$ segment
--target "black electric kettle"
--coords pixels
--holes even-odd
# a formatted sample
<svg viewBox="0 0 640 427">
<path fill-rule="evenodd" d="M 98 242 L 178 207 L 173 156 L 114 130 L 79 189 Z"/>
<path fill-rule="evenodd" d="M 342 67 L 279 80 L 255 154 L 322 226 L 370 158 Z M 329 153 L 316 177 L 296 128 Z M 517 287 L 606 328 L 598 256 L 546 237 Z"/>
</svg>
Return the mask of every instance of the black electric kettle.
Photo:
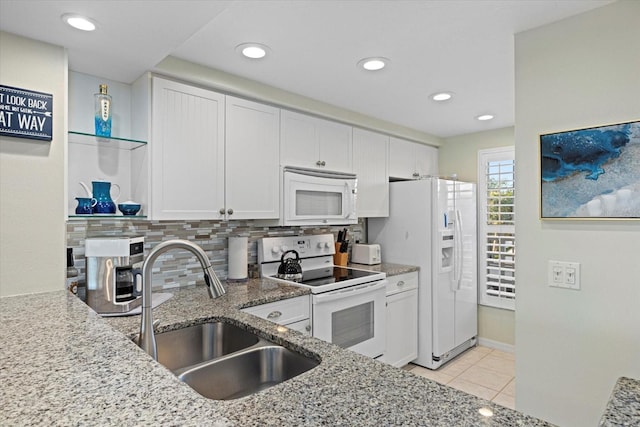
<svg viewBox="0 0 640 427">
<path fill-rule="evenodd" d="M 298 252 L 294 250 L 288 250 L 282 254 L 281 258 L 281 262 L 278 269 L 277 277 L 281 279 L 293 281 L 298 282 L 302 280 L 302 268 L 300 264 L 300 260 Z M 285 259 L 286 254 L 295 254 L 295 258 L 289 258 Z"/>
</svg>

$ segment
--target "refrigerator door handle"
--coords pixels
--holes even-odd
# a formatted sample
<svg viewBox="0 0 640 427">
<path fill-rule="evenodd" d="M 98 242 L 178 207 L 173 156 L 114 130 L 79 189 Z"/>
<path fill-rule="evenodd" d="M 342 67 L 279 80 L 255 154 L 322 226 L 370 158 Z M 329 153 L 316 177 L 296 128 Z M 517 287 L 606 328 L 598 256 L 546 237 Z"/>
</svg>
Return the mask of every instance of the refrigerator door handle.
<svg viewBox="0 0 640 427">
<path fill-rule="evenodd" d="M 461 286 L 462 274 L 463 267 L 462 240 L 462 234 L 461 215 L 459 210 L 455 210 L 455 214 L 454 237 L 454 282 L 455 290 L 459 290 Z"/>
</svg>

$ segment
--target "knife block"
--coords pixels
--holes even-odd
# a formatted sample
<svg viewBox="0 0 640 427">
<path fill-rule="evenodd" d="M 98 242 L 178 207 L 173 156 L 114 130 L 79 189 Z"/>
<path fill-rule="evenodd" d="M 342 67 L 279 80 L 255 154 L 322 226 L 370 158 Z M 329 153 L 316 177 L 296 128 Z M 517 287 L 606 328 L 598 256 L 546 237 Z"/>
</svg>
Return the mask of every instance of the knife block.
<svg viewBox="0 0 640 427">
<path fill-rule="evenodd" d="M 333 256 L 333 261 L 334 265 L 341 266 L 346 266 L 348 262 L 348 253 L 343 253 L 339 252 L 340 247 L 342 243 L 335 243 L 335 253 Z"/>
</svg>

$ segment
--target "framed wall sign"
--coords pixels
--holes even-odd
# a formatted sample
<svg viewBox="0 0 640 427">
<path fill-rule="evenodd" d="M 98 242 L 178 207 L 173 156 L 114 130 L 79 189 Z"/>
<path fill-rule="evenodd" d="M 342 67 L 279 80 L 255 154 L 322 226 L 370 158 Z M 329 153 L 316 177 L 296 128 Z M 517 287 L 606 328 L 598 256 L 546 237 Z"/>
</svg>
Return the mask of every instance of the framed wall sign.
<svg viewBox="0 0 640 427">
<path fill-rule="evenodd" d="M 540 135 L 541 194 L 540 213 L 541 219 L 640 219 L 640 121 L 622 123 Z"/>
<path fill-rule="evenodd" d="M 53 103 L 53 95 L 24 89 L 0 85 L 0 135 L 47 141 L 52 141 Z"/>
</svg>

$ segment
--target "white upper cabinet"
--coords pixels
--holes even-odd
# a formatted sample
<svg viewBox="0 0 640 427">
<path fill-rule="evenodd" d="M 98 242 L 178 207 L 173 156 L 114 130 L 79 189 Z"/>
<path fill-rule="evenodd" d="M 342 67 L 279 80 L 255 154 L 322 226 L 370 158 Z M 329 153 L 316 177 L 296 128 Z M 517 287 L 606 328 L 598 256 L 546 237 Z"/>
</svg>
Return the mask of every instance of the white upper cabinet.
<svg viewBox="0 0 640 427">
<path fill-rule="evenodd" d="M 307 168 L 323 169 L 331 171 L 352 172 L 352 130 L 351 126 L 290 111 L 282 110 L 281 115 L 281 131 L 280 164 L 284 166 L 295 166 Z"/>
<path fill-rule="evenodd" d="M 389 175 L 394 178 L 415 179 L 425 175 L 438 176 L 438 152 L 437 148 L 393 137 L 390 137 L 390 143 L 389 166 Z"/>
<path fill-rule="evenodd" d="M 152 137 L 150 145 L 151 157 L 151 214 L 153 219 L 217 219 L 221 218 L 220 209 L 224 207 L 224 132 L 225 96 L 218 93 L 159 78 L 154 78 L 152 92 Z"/>
<path fill-rule="evenodd" d="M 389 136 L 361 129 L 353 128 L 353 170 L 357 177 L 357 217 L 385 217 L 389 215 L 389 187 L 388 183 L 389 175 L 388 170 Z"/>
<path fill-rule="evenodd" d="M 277 219 L 279 215 L 279 148 L 280 126 L 280 109 L 230 96 L 226 96 L 226 168 L 225 211 L 228 219 Z"/>
</svg>

